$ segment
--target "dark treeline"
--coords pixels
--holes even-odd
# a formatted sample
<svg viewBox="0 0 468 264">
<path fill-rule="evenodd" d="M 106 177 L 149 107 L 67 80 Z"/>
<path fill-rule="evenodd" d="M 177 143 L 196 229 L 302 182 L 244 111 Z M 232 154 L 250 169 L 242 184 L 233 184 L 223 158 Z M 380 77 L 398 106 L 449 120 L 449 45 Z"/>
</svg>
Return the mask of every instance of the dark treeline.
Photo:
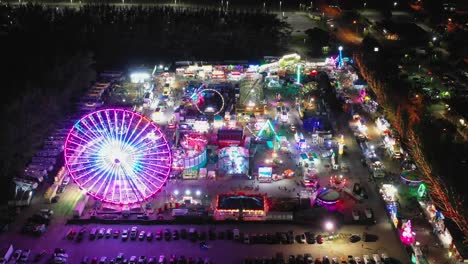
<svg viewBox="0 0 468 264">
<path fill-rule="evenodd" d="M 158 6 L 154 7 L 117 7 L 105 5 L 90 5 L 79 8 L 52 8 L 29 4 L 15 7 L 6 5 L 0 6 L 0 33 L 1 111 L 0 115 L 2 126 L 0 137 L 0 184 L 5 191 L 11 184 L 11 179 L 16 176 L 20 176 L 22 170 L 48 133 L 62 117 L 73 110 L 73 103 L 86 89 L 95 78 L 95 69 L 125 69 L 130 65 L 154 65 L 162 61 L 171 62 L 177 60 L 202 59 L 206 60 L 241 59 L 255 59 L 265 55 L 281 55 L 290 31 L 288 27 L 274 15 L 258 11 L 237 11 L 223 12 L 207 9 L 187 9 Z M 8 192 L 1 191 L 0 200 L 4 201 L 9 198 Z"/>
</svg>

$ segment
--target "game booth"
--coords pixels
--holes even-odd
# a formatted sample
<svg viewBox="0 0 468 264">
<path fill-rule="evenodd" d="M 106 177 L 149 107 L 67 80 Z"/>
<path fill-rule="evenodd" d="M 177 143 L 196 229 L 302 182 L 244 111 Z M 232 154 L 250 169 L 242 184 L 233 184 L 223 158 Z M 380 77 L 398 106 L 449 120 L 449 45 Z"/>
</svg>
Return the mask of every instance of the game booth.
<svg viewBox="0 0 468 264">
<path fill-rule="evenodd" d="M 312 187 L 317 187 L 319 181 L 318 174 L 317 170 L 314 168 L 310 169 L 304 168 L 306 170 L 303 177 L 302 182 L 302 183 L 304 186 L 314 188 Z"/>
<path fill-rule="evenodd" d="M 262 183 L 267 183 L 272 182 L 272 167 L 259 167 L 258 172 L 258 181 Z"/>
<path fill-rule="evenodd" d="M 218 195 L 216 201 L 216 205 L 214 215 L 215 220 L 235 220 L 258 221 L 262 221 L 266 220 L 266 216 L 268 209 L 266 198 L 264 195 L 256 194 L 249 195 L 241 193 L 235 194 L 222 194 Z"/>
<path fill-rule="evenodd" d="M 206 147 L 208 142 L 207 138 L 203 135 L 195 133 L 182 134 L 183 135 L 180 141 L 180 147 L 174 150 L 173 151 L 173 169 L 176 171 L 183 172 L 183 179 L 193 179 L 198 177 L 198 173 L 199 169 L 205 167 L 207 160 L 207 152 Z"/>
<path fill-rule="evenodd" d="M 240 147 L 226 147 L 218 150 L 218 168 L 221 175 L 240 176 L 244 176 L 248 174 L 249 166 L 249 152 L 246 148 Z"/>
</svg>

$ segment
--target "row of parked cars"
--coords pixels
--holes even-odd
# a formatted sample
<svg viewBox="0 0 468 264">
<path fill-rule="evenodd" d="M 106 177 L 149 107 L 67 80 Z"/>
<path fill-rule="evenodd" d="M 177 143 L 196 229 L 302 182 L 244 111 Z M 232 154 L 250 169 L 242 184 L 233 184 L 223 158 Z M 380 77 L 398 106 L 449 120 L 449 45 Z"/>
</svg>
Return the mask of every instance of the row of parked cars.
<svg viewBox="0 0 468 264">
<path fill-rule="evenodd" d="M 247 244 L 292 244 L 297 243 L 306 244 L 322 244 L 325 238 L 320 234 L 316 234 L 312 232 L 308 232 L 297 234 L 291 230 L 287 232 L 265 233 L 241 233 L 238 229 L 218 230 L 212 229 L 199 231 L 195 228 L 183 229 L 179 230 L 175 229 L 171 230 L 167 228 L 163 229 L 158 229 L 154 231 L 142 230 L 135 226 L 129 229 L 107 228 L 100 227 L 88 229 L 83 227 L 79 230 L 73 227 L 68 230 L 66 237 L 71 240 L 81 241 L 89 233 L 89 240 L 105 238 L 112 238 L 116 239 L 120 238 L 124 241 L 129 240 L 138 240 L 142 241 L 163 240 L 168 241 L 172 240 L 187 239 L 191 241 L 220 240 L 235 240 Z"/>
<path fill-rule="evenodd" d="M 244 259 L 244 264 L 386 264 L 399 263 L 388 257 L 388 255 L 384 253 L 380 254 L 373 254 L 372 256 L 366 255 L 362 257 L 350 255 L 346 257 L 344 256 L 340 258 L 336 257 L 331 257 L 325 256 L 321 257 L 313 258 L 311 254 L 307 253 L 306 254 L 290 255 L 286 259 L 282 253 L 277 253 L 275 257 L 252 258 L 248 257 Z"/>
<path fill-rule="evenodd" d="M 84 227 L 79 229 L 74 227 L 70 228 L 66 233 L 66 237 L 70 240 L 82 241 L 87 234 L 90 240 L 106 238 L 112 238 L 116 239 L 120 238 L 124 241 L 129 240 L 138 240 L 142 241 L 163 240 L 168 241 L 172 240 L 187 239 L 194 242 L 200 240 L 200 241 L 209 240 L 240 240 L 240 233 L 238 229 L 230 230 L 218 230 L 212 229 L 199 231 L 195 228 L 183 229 L 179 230 L 175 229 L 171 230 L 167 228 L 163 229 L 158 229 L 154 231 L 140 229 L 136 226 L 129 229 L 125 228 L 123 229 L 107 227 L 109 228 L 99 227 L 88 229 Z"/>
<path fill-rule="evenodd" d="M 144 256 L 131 256 L 127 259 L 123 253 L 119 253 L 116 258 L 110 258 L 103 256 L 98 259 L 98 257 L 92 257 L 84 256 L 80 264 L 214 264 L 209 258 L 193 257 L 177 256 L 173 254 L 167 257 L 164 255 L 160 255 L 159 257 L 153 256 L 148 257 Z"/>
<path fill-rule="evenodd" d="M 293 230 L 286 232 L 281 232 L 261 234 L 256 234 L 248 233 L 240 234 L 240 241 L 245 244 L 292 244 L 296 243 L 305 244 L 305 243 L 310 244 L 322 244 L 324 240 L 323 236 L 320 234 L 316 235 L 316 234 L 312 232 L 308 232 L 297 234 Z"/>
</svg>

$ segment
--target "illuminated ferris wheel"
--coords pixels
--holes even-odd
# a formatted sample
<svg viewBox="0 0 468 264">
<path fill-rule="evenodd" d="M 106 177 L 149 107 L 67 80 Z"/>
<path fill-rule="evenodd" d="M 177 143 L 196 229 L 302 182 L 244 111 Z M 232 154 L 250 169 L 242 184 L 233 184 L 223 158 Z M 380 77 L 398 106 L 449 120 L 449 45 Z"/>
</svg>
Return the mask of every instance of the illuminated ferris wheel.
<svg viewBox="0 0 468 264">
<path fill-rule="evenodd" d="M 149 119 L 137 113 L 128 110 L 118 109 L 106 109 L 96 111 L 80 119 L 71 129 L 66 140 L 64 153 L 66 165 L 71 176 L 76 183 L 91 196 L 105 203 L 124 205 L 140 203 L 152 197 L 160 191 L 169 176 L 172 165 L 172 157 L 170 148 L 164 136 L 156 125 Z"/>
</svg>

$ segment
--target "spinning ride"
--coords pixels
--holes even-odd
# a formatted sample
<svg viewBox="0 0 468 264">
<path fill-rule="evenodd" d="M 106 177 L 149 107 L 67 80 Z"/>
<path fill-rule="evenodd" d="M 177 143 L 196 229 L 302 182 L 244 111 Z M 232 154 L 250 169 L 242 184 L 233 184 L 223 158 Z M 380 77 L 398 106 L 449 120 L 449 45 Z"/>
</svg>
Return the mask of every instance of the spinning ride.
<svg viewBox="0 0 468 264">
<path fill-rule="evenodd" d="M 221 113 L 224 108 L 225 104 L 223 95 L 219 92 L 217 90 L 213 89 L 206 88 L 192 95 L 193 102 L 197 109 L 201 114 L 212 115 L 217 115 Z"/>
<path fill-rule="evenodd" d="M 156 125 L 149 119 L 137 113 L 128 110 L 118 109 L 104 109 L 90 113 L 79 120 L 70 130 L 66 140 L 64 153 L 66 166 L 70 175 L 77 184 L 90 195 L 104 203 L 120 205 L 128 205 L 141 203 L 157 194 L 164 185 L 170 173 L 172 165 L 172 157 L 170 148 L 164 136 Z"/>
</svg>

